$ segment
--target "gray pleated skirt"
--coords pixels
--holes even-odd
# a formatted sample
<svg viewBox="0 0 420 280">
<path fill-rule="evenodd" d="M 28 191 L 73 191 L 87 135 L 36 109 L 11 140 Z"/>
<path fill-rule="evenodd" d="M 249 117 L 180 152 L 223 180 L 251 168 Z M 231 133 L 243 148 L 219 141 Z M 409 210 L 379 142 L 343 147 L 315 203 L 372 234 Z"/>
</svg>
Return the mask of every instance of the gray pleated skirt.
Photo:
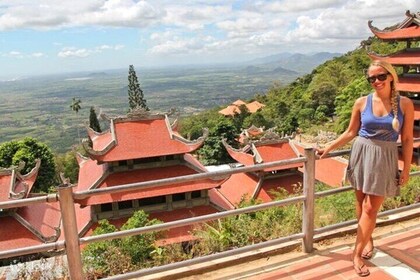
<svg viewBox="0 0 420 280">
<path fill-rule="evenodd" d="M 353 188 L 360 190 L 366 194 L 389 197 L 399 195 L 400 191 L 397 180 L 398 172 L 398 150 L 397 143 L 395 142 L 368 139 L 361 137 L 357 137 L 351 148 L 349 163 L 346 173 L 347 179 Z"/>
</svg>

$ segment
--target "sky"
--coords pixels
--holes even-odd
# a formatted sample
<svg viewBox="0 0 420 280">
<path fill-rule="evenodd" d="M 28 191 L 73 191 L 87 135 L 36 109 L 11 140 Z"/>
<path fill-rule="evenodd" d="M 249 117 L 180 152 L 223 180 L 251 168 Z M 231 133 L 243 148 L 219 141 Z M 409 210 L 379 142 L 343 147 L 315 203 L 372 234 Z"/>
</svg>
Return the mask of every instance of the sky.
<svg viewBox="0 0 420 280">
<path fill-rule="evenodd" d="M 286 52 L 298 53 L 333 52 L 345 53 L 358 47 L 361 41 L 372 35 L 368 27 L 368 20 L 372 20 L 375 27 L 384 28 L 400 22 L 406 18 L 404 11 L 419 12 L 420 0 L 282 0 L 278 1 L 248 0 L 239 1 L 223 0 L 186 0 L 182 1 L 168 0 L 26 0 L 0 0 L 0 77 L 13 78 L 31 75 L 128 68 L 132 64 L 135 68 L 237 62 L 251 60 L 255 58 Z"/>
</svg>

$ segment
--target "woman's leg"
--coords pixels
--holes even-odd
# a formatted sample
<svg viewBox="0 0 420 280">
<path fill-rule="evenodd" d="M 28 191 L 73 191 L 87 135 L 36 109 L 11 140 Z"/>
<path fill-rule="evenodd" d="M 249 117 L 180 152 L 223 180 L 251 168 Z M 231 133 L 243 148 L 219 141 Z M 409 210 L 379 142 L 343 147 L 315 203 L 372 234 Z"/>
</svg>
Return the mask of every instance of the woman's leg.
<svg viewBox="0 0 420 280">
<path fill-rule="evenodd" d="M 358 224 L 357 234 L 355 247 L 353 255 L 353 262 L 356 268 L 361 268 L 364 264 L 362 258 L 362 254 L 363 250 L 370 239 L 373 231 L 376 225 L 376 220 L 377 214 L 385 198 L 381 196 L 369 195 L 365 195 L 361 207 L 360 216 Z M 356 194 L 357 196 L 361 194 Z"/>
<path fill-rule="evenodd" d="M 359 221 L 362 213 L 363 201 L 365 200 L 366 194 L 365 194 L 360 190 L 355 190 L 356 202 L 356 216 L 358 221 Z M 373 244 L 373 239 L 371 234 L 362 254 L 366 257 L 363 258 L 370 259 L 368 258 L 372 257 L 374 245 Z"/>
</svg>

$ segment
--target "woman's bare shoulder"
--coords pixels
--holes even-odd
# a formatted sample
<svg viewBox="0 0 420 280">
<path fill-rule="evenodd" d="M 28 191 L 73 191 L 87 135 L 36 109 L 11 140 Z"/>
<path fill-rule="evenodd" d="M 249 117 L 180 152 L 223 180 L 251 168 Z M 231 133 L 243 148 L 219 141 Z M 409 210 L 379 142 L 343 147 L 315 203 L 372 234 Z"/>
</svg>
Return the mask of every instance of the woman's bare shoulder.
<svg viewBox="0 0 420 280">
<path fill-rule="evenodd" d="M 413 101 L 409 98 L 405 96 L 401 96 L 400 99 L 401 108 L 405 111 L 406 109 L 411 110 L 415 107 L 414 106 Z"/>
<path fill-rule="evenodd" d="M 361 96 L 363 97 L 359 97 L 358 100 L 357 98 L 354 104 L 355 109 L 356 108 L 360 108 L 358 109 L 364 108 L 365 104 L 366 104 L 367 96 Z"/>
</svg>

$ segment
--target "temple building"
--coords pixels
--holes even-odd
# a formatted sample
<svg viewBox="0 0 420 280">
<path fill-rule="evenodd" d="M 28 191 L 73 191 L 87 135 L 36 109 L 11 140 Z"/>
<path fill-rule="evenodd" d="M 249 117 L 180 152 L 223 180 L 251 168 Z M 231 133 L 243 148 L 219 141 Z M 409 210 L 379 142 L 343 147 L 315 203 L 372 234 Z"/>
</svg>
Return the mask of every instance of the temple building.
<svg viewBox="0 0 420 280">
<path fill-rule="evenodd" d="M 63 239 L 61 232 L 61 215 L 59 202 L 44 202 L 46 203 L 32 204 L 27 206 L 5 209 L 0 209 L 0 250 L 13 250 L 30 246 L 38 245 Z M 37 194 L 31 193 L 32 188 L 36 180 L 40 166 L 40 161 L 37 161 L 35 167 L 28 173 L 24 175 L 20 173 L 23 167 L 13 167 L 0 169 L 0 202 L 9 202 L 37 196 L 47 196 L 44 194 Z M 80 226 L 88 223 L 88 209 L 82 209 L 76 206 Z"/>
<path fill-rule="evenodd" d="M 244 105 L 247 109 L 249 113 L 254 113 L 258 111 L 264 107 L 265 105 L 257 101 L 252 101 L 254 102 L 247 103 L 239 99 L 229 105 L 225 108 L 219 111 L 219 113 L 223 115 L 228 117 L 232 117 L 236 115 L 241 113 L 241 109 L 239 108 Z"/>
<path fill-rule="evenodd" d="M 110 129 L 102 133 L 97 133 L 88 127 L 89 140 L 83 142 L 88 157 L 78 156 L 80 169 L 77 187 L 74 191 L 83 191 L 169 178 L 208 172 L 205 168 L 191 153 L 200 148 L 207 136 L 207 130 L 199 139 L 192 141 L 186 140 L 177 133 L 176 128 L 177 121 L 171 123 L 168 114 L 154 114 L 140 109 L 134 110 L 125 117 L 108 118 Z M 94 224 L 101 219 L 107 219 L 117 227 L 123 224 L 136 210 L 143 210 L 153 218 L 166 222 L 184 218 L 219 212 L 221 209 L 211 203 L 208 193 L 211 189 L 219 186 L 225 179 L 203 179 L 190 182 L 179 183 L 175 182 L 169 185 L 142 188 L 137 190 L 116 194 L 97 195 L 78 201 L 83 207 L 89 206 L 91 210 L 91 220 Z M 191 238 L 186 228 L 179 228 L 169 231 L 166 243 L 185 241 Z"/>
<path fill-rule="evenodd" d="M 89 139 L 83 142 L 87 156 L 77 155 L 80 168 L 78 182 L 73 188 L 74 192 L 84 191 L 149 181 L 209 172 L 191 153 L 200 147 L 207 136 L 207 130 L 199 139 L 192 141 L 186 140 L 176 132 L 176 122 L 170 123 L 169 114 L 155 114 L 140 110 L 134 110 L 126 116 L 109 118 L 109 129 L 102 133 L 98 133 L 89 128 L 88 133 Z M 179 183 L 175 181 L 168 185 L 149 187 L 117 194 L 106 194 L 91 196 L 81 200 L 75 200 L 75 206 L 79 236 L 89 236 L 97 226 L 100 219 L 106 219 L 118 228 L 126 222 L 136 210 L 143 210 L 149 214 L 150 219 L 157 219 L 166 222 L 219 212 L 223 210 L 210 201 L 209 190 L 219 186 L 228 178 L 219 178 L 212 179 L 198 179 L 194 181 Z M 61 227 L 61 215 L 59 201 L 39 203 L 13 209 L 0 209 L 0 251 L 17 249 L 64 239 Z M 40 164 L 38 163 L 32 171 L 24 175 L 20 174 L 21 168 L 15 167 L 0 170 L 0 202 L 15 200 L 36 196 L 47 195 L 29 193 L 36 179 Z M 160 245 L 187 241 L 193 239 L 190 225 L 169 230 L 159 242 Z"/>
<path fill-rule="evenodd" d="M 292 163 L 272 168 L 267 168 L 257 172 L 239 173 L 231 175 L 220 187 L 210 190 L 210 199 L 216 204 L 225 209 L 234 209 L 244 200 L 254 199 L 261 202 L 268 202 L 276 199 L 280 192 L 284 190 L 289 194 L 293 193 L 302 188 L 303 178 L 303 163 Z M 258 139 L 252 138 L 244 139 L 245 146 L 240 149 L 236 149 L 232 147 L 224 141 L 224 145 L 231 157 L 244 166 L 254 166 L 259 164 L 298 158 L 304 154 L 304 146 L 295 141 L 292 136 L 281 136 L 270 130 L 261 132 L 262 136 Z M 343 159 L 333 158 L 329 158 L 316 162 L 315 179 L 332 187 L 342 186 L 344 183 L 344 172 L 347 165 L 347 161 Z M 255 132 L 256 130 L 254 126 L 250 130 Z"/>
<path fill-rule="evenodd" d="M 407 11 L 405 15 L 407 16 L 402 22 L 391 27 L 381 30 L 373 26 L 371 20 L 368 23 L 370 29 L 376 37 L 385 42 L 406 42 L 406 47 L 403 49 L 397 52 L 384 55 L 379 55 L 373 52 L 368 53 L 371 59 L 376 60 L 376 59 L 386 61 L 393 65 L 395 68 L 400 70 L 399 81 L 396 85 L 397 90 L 409 97 L 413 100 L 415 108 L 414 131 L 414 138 L 420 137 L 420 12 L 414 13 Z M 413 163 L 420 165 L 420 143 L 414 143 L 414 152 Z"/>
<path fill-rule="evenodd" d="M 29 206 L 4 209 L 0 209 L 0 250 L 11 250 L 57 240 L 60 234 L 60 214 L 57 201 L 52 203 L 38 204 Z M 9 202 L 31 197 L 32 195 L 30 192 L 36 180 L 41 162 L 38 160 L 34 168 L 28 174 L 21 174 L 22 167 L 13 167 L 0 169 L 0 202 Z"/>
</svg>

